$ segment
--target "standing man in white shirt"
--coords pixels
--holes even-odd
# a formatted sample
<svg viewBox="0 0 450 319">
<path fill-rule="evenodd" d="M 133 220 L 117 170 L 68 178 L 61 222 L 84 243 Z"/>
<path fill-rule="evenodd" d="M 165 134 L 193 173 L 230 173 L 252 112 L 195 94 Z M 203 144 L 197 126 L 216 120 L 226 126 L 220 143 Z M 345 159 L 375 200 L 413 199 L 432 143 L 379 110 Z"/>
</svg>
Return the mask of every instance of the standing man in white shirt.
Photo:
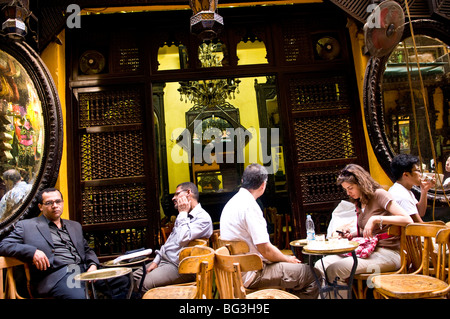
<svg viewBox="0 0 450 319">
<path fill-rule="evenodd" d="M 250 164 L 243 173 L 241 187 L 237 194 L 232 197 L 224 207 L 220 220 L 220 235 L 223 240 L 241 240 L 246 241 L 250 248 L 250 252 L 260 255 L 264 263 L 263 269 L 258 271 L 245 273 L 243 278 L 244 286 L 250 289 L 258 289 L 267 287 L 288 289 L 292 293 L 303 299 L 317 299 L 319 288 L 315 281 L 314 275 L 308 265 L 303 264 L 294 256 L 285 255 L 276 247 L 270 243 L 269 235 L 267 229 L 267 224 L 261 209 L 256 201 L 264 192 L 266 188 L 268 173 L 264 167 L 258 164 Z"/>
<path fill-rule="evenodd" d="M 187 282 L 191 281 L 195 281 L 195 275 L 187 275 L 179 274 L 178 270 L 179 262 L 179 254 L 182 249 L 188 245 L 191 240 L 202 238 L 208 238 L 212 235 L 213 231 L 212 221 L 210 216 L 201 206 L 199 202 L 199 194 L 197 186 L 190 182 L 185 182 L 177 186 L 174 196 L 172 200 L 175 207 L 179 212 L 172 231 L 164 244 L 160 249 L 155 251 L 156 256 L 152 262 L 147 266 L 147 271 L 142 288 L 142 292 L 157 287 Z M 135 287 L 139 287 L 142 276 L 142 268 L 134 271 Z"/>
<path fill-rule="evenodd" d="M 418 158 L 409 154 L 399 154 L 394 157 L 390 165 L 392 173 L 396 181 L 388 192 L 392 194 L 397 203 L 410 214 L 414 222 L 423 222 L 422 217 L 425 215 L 427 206 L 427 193 L 431 187 L 434 187 L 436 181 L 432 180 L 422 179 L 420 168 L 420 162 Z M 420 186 L 421 193 L 419 201 L 416 198 L 414 194 L 411 190 L 413 186 Z"/>
</svg>

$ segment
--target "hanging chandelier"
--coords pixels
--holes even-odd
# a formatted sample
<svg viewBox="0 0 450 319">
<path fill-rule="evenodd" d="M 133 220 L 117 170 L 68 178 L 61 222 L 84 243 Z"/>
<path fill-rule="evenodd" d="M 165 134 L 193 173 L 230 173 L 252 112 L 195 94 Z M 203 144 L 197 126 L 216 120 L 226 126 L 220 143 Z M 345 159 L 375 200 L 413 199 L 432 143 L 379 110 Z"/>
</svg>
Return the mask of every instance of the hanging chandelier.
<svg viewBox="0 0 450 319">
<path fill-rule="evenodd" d="M 222 16 L 216 13 L 218 5 L 218 0 L 190 0 L 189 3 L 191 8 L 193 12 L 193 15 L 190 20 L 190 28 L 192 33 L 196 35 L 203 40 L 213 40 L 222 29 L 224 24 Z"/>
<path fill-rule="evenodd" d="M 217 107 L 226 104 L 226 99 L 235 99 L 235 94 L 239 94 L 239 85 L 241 81 L 239 79 L 230 78 L 226 79 L 218 79 L 194 81 L 181 81 L 178 90 L 180 93 L 180 100 L 204 107 L 209 108 Z M 215 67 L 222 66 L 222 63 L 217 53 L 218 44 L 210 43 L 209 44 L 203 43 L 199 48 L 199 60 L 201 61 L 202 67 Z"/>
</svg>

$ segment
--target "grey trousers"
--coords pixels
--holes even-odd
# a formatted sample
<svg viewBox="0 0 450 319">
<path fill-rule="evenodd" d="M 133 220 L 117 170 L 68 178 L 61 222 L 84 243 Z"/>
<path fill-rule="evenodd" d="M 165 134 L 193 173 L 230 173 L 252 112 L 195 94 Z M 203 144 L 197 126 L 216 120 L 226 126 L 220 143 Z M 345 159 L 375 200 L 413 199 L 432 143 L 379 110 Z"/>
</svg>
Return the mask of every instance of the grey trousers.
<svg viewBox="0 0 450 319">
<path fill-rule="evenodd" d="M 166 261 L 161 260 L 157 268 L 146 274 L 143 284 L 142 291 L 144 293 L 148 290 L 153 288 L 158 287 L 195 281 L 195 274 L 179 274 L 178 270 L 178 266 Z M 133 274 L 136 290 L 139 286 L 142 278 L 143 270 L 144 269 L 140 268 L 133 272 Z"/>
<path fill-rule="evenodd" d="M 296 264 L 284 262 L 277 262 L 275 263 L 264 263 L 263 269 L 258 271 L 255 278 L 248 287 L 250 289 L 275 288 L 280 288 L 285 289 L 289 292 L 297 296 L 301 299 L 317 299 L 319 291 L 319 287 L 316 283 L 314 275 L 311 270 L 310 266 L 302 263 Z"/>
</svg>

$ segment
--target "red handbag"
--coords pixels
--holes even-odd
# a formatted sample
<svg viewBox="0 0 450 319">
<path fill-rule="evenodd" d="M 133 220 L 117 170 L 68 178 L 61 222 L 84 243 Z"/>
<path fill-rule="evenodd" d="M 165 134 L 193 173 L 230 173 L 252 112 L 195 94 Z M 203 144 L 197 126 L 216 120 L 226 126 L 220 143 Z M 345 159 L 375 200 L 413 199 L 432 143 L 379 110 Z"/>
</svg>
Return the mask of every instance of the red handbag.
<svg viewBox="0 0 450 319">
<path fill-rule="evenodd" d="M 358 237 L 353 238 L 351 241 L 359 242 L 359 246 L 355 249 L 355 253 L 357 257 L 362 258 L 367 258 L 372 254 L 376 247 L 378 243 L 379 239 L 384 239 L 389 237 L 390 236 L 386 233 L 382 233 L 370 238 Z M 347 254 L 342 254 L 342 256 L 351 256 L 351 253 L 345 253 Z"/>
</svg>

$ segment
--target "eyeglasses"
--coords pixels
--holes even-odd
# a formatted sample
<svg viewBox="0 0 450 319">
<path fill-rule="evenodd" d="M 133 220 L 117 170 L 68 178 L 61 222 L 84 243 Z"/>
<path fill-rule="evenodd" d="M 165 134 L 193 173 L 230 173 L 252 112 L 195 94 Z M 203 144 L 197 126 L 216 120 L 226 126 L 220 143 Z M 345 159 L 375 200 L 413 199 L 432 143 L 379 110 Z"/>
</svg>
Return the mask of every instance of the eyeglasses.
<svg viewBox="0 0 450 319">
<path fill-rule="evenodd" d="M 57 199 L 59 200 L 51 201 L 47 201 L 42 204 L 45 206 L 53 206 L 53 204 L 61 205 L 63 202 L 63 200 L 61 199 Z"/>
<path fill-rule="evenodd" d="M 177 196 L 183 192 L 188 191 L 186 190 L 180 190 L 180 191 L 175 193 L 174 196 Z"/>
</svg>

